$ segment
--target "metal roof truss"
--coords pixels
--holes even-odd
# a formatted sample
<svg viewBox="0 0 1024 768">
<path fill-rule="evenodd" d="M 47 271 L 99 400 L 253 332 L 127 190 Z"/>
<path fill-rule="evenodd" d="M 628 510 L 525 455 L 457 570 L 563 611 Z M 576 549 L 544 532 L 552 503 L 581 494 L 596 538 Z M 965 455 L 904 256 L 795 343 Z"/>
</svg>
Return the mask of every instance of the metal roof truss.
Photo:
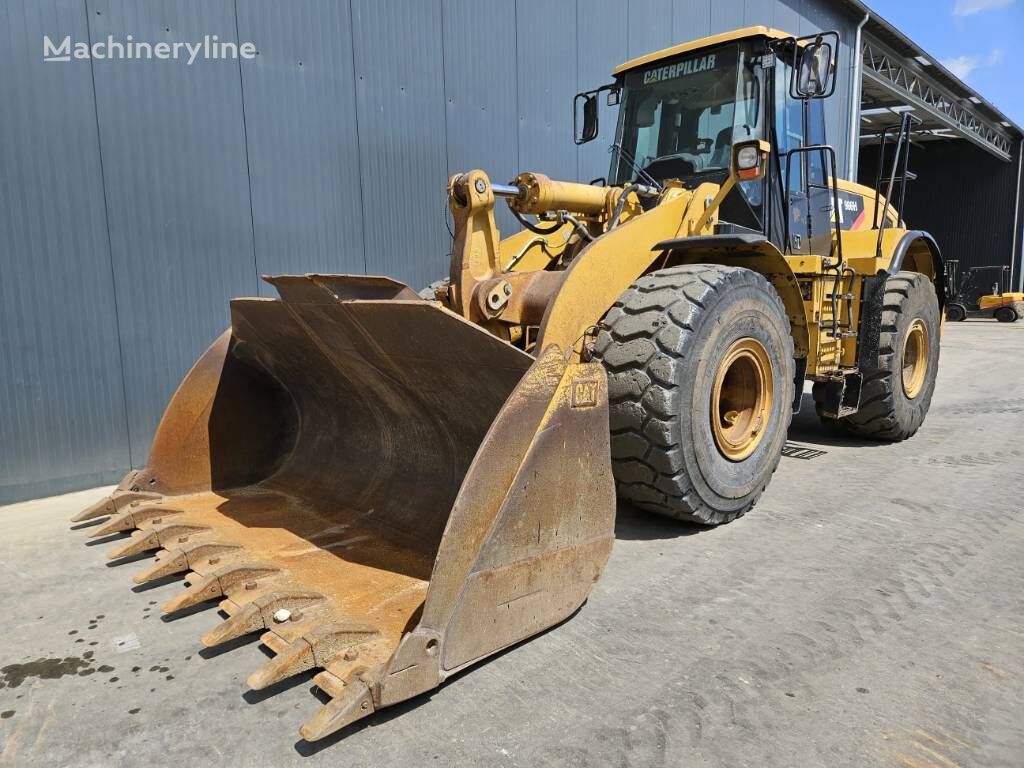
<svg viewBox="0 0 1024 768">
<path fill-rule="evenodd" d="M 897 123 L 901 104 L 911 107 L 923 123 L 916 133 L 915 138 L 964 138 L 1005 161 L 1011 160 L 1012 139 L 994 123 L 981 115 L 970 101 L 959 98 L 930 78 L 916 62 L 911 62 L 880 43 L 865 36 L 862 45 L 863 76 L 865 80 L 865 102 L 870 106 L 871 96 L 881 90 L 890 95 L 896 102 L 881 105 L 890 107 Z M 862 131 L 862 143 L 877 141 L 878 136 Z M 861 120 L 873 127 L 893 121 L 866 119 Z"/>
</svg>

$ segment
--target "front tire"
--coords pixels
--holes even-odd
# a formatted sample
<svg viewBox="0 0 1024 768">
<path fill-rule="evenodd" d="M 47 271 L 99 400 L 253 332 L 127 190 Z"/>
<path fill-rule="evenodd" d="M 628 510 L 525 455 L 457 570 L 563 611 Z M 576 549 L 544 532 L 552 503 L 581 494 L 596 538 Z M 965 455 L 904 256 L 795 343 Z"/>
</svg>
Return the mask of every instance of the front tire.
<svg viewBox="0 0 1024 768">
<path fill-rule="evenodd" d="M 612 460 L 619 496 L 647 510 L 673 518 L 711 525 L 728 522 L 746 513 L 756 503 L 778 464 L 792 414 L 794 378 L 793 342 L 784 304 L 765 277 L 748 269 L 715 265 L 689 265 L 656 271 L 639 279 L 623 294 L 601 322 L 592 354 L 608 371 Z"/>
<path fill-rule="evenodd" d="M 886 283 L 877 363 L 869 370 L 864 370 L 860 407 L 856 413 L 837 421 L 822 416 L 822 420 L 832 425 L 836 424 L 847 432 L 860 437 L 890 441 L 900 441 L 910 437 L 921 427 L 929 408 L 935 386 L 939 357 L 939 307 L 933 283 L 923 274 L 903 271 L 889 278 Z M 820 412 L 820 385 L 815 384 L 815 400 Z"/>
</svg>

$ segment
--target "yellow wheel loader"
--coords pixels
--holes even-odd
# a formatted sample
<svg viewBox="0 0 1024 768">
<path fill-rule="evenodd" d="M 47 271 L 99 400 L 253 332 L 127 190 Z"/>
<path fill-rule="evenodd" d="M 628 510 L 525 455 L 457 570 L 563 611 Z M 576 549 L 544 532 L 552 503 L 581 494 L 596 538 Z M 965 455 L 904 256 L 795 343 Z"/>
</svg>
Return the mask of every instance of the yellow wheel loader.
<svg viewBox="0 0 1024 768">
<path fill-rule="evenodd" d="M 897 440 L 915 433 L 927 412 L 937 370 L 943 267 L 932 237 L 904 228 L 886 194 L 837 179 L 834 151 L 825 142 L 822 102 L 835 88 L 837 34 L 800 38 L 757 26 L 667 49 L 620 65 L 613 83 L 577 96 L 578 144 L 598 137 L 598 97 L 620 104 L 608 179 L 585 185 L 526 171 L 507 183 L 494 183 L 480 170 L 457 174 L 447 184 L 455 230 L 450 272 L 424 296 L 389 278 L 316 274 L 268 277 L 280 299 L 238 298 L 231 303 L 231 326 L 187 373 L 162 418 L 148 461 L 75 521 L 110 516 L 92 535 L 132 532 L 109 557 L 124 560 L 156 552 L 136 583 L 185 573 L 185 589 L 164 607 L 168 612 L 215 600 L 227 618 L 202 639 L 210 646 L 253 633 L 275 654 L 247 680 L 256 690 L 309 670 L 330 701 L 300 728 L 304 739 L 317 740 L 377 710 L 429 690 L 464 668 L 567 618 L 584 603 L 613 546 L 616 496 L 656 513 L 708 525 L 729 522 L 750 510 L 774 473 L 805 379 L 812 379 L 821 418 L 860 435 Z M 523 231 L 501 240 L 493 212 L 499 198 L 523 224 Z"/>
</svg>

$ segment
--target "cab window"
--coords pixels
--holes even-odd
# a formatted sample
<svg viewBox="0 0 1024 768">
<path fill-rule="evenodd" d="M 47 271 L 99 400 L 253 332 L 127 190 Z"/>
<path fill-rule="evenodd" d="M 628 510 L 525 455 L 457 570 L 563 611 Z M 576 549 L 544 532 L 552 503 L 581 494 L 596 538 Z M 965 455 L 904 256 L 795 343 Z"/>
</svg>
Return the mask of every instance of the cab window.
<svg viewBox="0 0 1024 768">
<path fill-rule="evenodd" d="M 786 152 L 804 146 L 803 101 L 791 97 L 789 87 L 792 74 L 792 66 L 784 57 L 780 57 L 775 79 L 776 133 L 779 155 L 782 163 L 783 181 L 786 173 Z M 790 192 L 802 190 L 803 185 L 800 156 L 795 156 L 790 178 Z"/>
</svg>

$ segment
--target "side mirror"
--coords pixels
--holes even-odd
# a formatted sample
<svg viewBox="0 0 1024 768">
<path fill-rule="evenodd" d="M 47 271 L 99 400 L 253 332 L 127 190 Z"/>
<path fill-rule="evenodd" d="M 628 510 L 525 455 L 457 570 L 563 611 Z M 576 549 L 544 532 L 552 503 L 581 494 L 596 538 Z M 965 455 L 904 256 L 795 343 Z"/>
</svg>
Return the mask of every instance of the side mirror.
<svg viewBox="0 0 1024 768">
<path fill-rule="evenodd" d="M 836 76 L 836 53 L 838 49 L 838 32 L 828 32 L 809 38 L 798 39 L 795 49 L 795 59 L 792 73 L 791 94 L 794 98 L 807 99 L 828 97 L 834 92 Z M 807 41 L 802 45 L 798 44 Z"/>
<path fill-rule="evenodd" d="M 599 130 L 598 101 L 596 92 L 578 93 L 574 99 L 574 140 L 577 146 L 591 141 L 597 137 Z"/>
</svg>

